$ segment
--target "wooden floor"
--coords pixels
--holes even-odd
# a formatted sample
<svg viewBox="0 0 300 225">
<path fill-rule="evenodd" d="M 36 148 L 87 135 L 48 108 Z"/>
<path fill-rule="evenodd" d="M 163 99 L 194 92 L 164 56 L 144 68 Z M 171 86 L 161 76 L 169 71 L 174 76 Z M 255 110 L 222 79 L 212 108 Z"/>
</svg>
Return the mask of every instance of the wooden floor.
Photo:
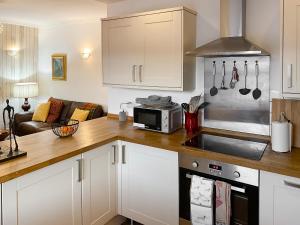
<svg viewBox="0 0 300 225">
<path fill-rule="evenodd" d="M 128 219 L 122 216 L 116 216 L 116 217 L 111 220 L 111 221 L 106 224 L 107 225 L 131 225 L 131 223 L 130 219 Z M 133 225 L 144 225 L 142 224 L 141 224 L 137 222 L 135 222 L 134 220 Z"/>
<path fill-rule="evenodd" d="M 191 225 L 191 222 L 183 219 L 181 218 L 180 217 L 179 224 L 182 225 Z"/>
<path fill-rule="evenodd" d="M 131 225 L 130 220 L 124 217 L 120 216 L 117 216 L 114 218 L 108 223 L 105 225 Z M 182 225 L 191 225 L 191 223 L 190 222 L 180 218 L 180 220 L 179 224 Z M 135 222 L 134 221 L 133 225 L 142 225 L 142 224 Z"/>
<path fill-rule="evenodd" d="M 126 221 L 126 218 L 121 216 L 116 216 L 116 217 L 111 220 L 111 221 L 106 224 L 107 225 L 120 225 Z"/>
</svg>

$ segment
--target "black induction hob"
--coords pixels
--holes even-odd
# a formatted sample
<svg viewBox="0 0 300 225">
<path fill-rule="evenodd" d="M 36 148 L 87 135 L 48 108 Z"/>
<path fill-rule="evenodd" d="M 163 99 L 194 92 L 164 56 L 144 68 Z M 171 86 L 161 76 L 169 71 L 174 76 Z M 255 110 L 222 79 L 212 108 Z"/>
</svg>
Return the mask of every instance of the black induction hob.
<svg viewBox="0 0 300 225">
<path fill-rule="evenodd" d="M 220 153 L 236 156 L 253 160 L 260 160 L 265 150 L 269 143 L 265 141 L 251 141 L 228 137 L 212 135 L 210 134 L 202 133 L 198 135 L 185 142 L 184 145 L 187 146 L 196 148 L 209 151 Z"/>
</svg>

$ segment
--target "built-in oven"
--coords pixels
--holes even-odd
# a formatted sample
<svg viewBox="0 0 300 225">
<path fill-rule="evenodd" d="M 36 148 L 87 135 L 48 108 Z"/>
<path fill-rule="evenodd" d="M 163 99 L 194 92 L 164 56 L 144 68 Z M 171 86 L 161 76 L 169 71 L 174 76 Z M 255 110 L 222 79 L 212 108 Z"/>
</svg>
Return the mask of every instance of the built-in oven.
<svg viewBox="0 0 300 225">
<path fill-rule="evenodd" d="M 231 225 L 258 225 L 259 223 L 259 171 L 254 169 L 239 166 L 201 158 L 197 158 L 186 154 L 180 154 L 179 165 L 180 163 L 180 217 L 186 220 L 190 221 L 190 191 L 191 179 L 193 175 L 204 177 L 210 179 L 223 181 L 231 184 Z M 214 207 L 214 213 L 215 211 L 215 205 Z"/>
</svg>

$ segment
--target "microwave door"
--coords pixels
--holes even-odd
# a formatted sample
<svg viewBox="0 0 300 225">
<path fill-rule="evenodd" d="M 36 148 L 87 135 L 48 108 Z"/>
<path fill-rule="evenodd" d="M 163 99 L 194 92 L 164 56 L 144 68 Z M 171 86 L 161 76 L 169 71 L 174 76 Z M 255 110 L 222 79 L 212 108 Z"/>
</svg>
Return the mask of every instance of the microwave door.
<svg viewBox="0 0 300 225">
<path fill-rule="evenodd" d="M 143 126 L 142 128 L 153 130 L 161 131 L 161 111 L 159 110 L 145 109 L 139 108 L 135 108 L 134 111 L 134 122 L 135 124 L 139 124 Z"/>
</svg>

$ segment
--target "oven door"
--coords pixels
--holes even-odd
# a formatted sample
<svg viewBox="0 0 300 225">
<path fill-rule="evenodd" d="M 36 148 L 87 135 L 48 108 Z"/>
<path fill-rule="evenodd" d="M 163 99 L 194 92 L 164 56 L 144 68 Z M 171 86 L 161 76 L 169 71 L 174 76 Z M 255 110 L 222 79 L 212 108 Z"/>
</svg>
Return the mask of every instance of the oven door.
<svg viewBox="0 0 300 225">
<path fill-rule="evenodd" d="M 134 126 L 135 126 L 146 129 L 161 131 L 162 129 L 162 113 L 160 110 L 148 109 L 138 108 L 134 108 Z"/>
<path fill-rule="evenodd" d="M 259 211 L 258 195 L 258 187 L 253 186 L 239 183 L 225 179 L 219 178 L 182 168 L 180 168 L 180 217 L 186 220 L 190 221 L 190 194 L 191 176 L 196 175 L 210 179 L 223 181 L 229 183 L 234 187 L 231 193 L 231 209 L 232 213 L 231 220 L 231 225 L 259 225 L 259 219 L 258 215 Z"/>
</svg>

